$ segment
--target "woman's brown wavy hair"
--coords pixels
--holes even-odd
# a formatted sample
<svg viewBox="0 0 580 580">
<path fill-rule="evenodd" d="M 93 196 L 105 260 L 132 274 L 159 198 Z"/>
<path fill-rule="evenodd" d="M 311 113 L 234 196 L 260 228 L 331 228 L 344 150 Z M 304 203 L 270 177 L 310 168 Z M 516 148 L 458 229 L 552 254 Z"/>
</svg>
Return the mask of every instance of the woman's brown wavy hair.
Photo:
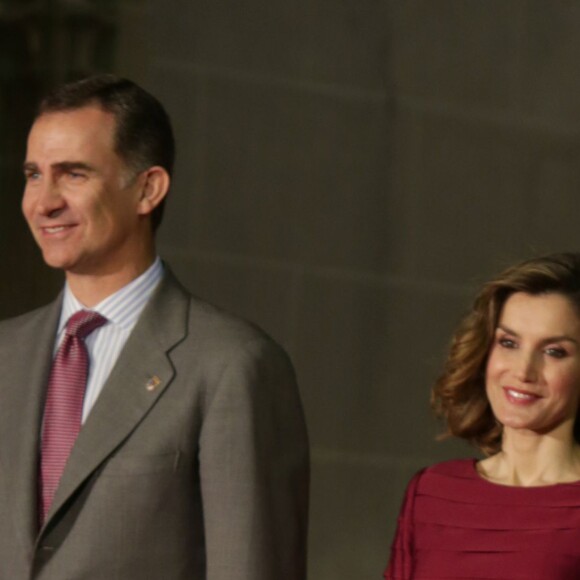
<svg viewBox="0 0 580 580">
<path fill-rule="evenodd" d="M 437 416 L 445 421 L 447 428 L 442 438 L 454 436 L 467 440 L 488 456 L 496 453 L 501 449 L 502 428 L 493 415 L 485 390 L 485 372 L 487 360 L 501 311 L 508 297 L 518 291 L 534 295 L 556 293 L 566 296 L 574 306 L 580 317 L 580 253 L 560 253 L 528 260 L 507 269 L 494 279 L 484 285 L 476 297 L 471 310 L 462 320 L 453 336 L 443 372 L 434 385 L 431 395 L 431 404 Z M 580 421 L 576 420 L 574 428 L 575 439 L 580 442 Z"/>
</svg>

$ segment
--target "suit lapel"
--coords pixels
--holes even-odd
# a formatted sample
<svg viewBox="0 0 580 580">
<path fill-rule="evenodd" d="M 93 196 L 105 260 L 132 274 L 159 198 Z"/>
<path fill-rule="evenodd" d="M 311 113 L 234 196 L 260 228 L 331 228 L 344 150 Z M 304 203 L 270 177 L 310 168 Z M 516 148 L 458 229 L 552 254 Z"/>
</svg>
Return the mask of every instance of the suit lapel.
<svg viewBox="0 0 580 580">
<path fill-rule="evenodd" d="M 39 436 L 46 383 L 50 371 L 56 330 L 61 308 L 61 298 L 51 305 L 27 316 L 16 319 L 17 327 L 12 330 L 11 336 L 1 337 L 2 345 L 11 340 L 10 347 L 5 349 L 0 357 L 2 372 L 2 403 L 0 407 L 0 460 L 2 473 L 10 473 L 9 477 L 3 478 L 2 488 L 6 490 L 17 532 L 27 551 L 31 549 L 38 528 L 37 515 L 37 492 Z M 15 349 L 14 340 L 17 349 L 21 349 L 20 356 L 14 356 Z"/>
<path fill-rule="evenodd" d="M 130 434 L 156 402 L 173 378 L 174 370 L 167 353 L 186 336 L 188 296 L 170 273 L 166 272 L 165 277 L 131 334 L 112 372 L 80 432 L 64 472 L 46 521 L 46 525 L 72 494 L 90 475 Z"/>
</svg>

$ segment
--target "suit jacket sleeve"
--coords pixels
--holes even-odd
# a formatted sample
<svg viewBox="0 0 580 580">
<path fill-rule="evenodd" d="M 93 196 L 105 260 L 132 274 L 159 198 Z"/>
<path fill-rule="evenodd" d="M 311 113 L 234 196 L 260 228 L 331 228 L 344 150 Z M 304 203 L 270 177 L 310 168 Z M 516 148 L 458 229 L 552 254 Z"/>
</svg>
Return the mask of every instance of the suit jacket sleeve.
<svg viewBox="0 0 580 580">
<path fill-rule="evenodd" d="M 199 454 L 207 564 L 207 580 L 303 580 L 306 576 L 306 533 L 308 502 L 308 444 L 304 421 L 293 370 L 285 353 L 268 339 L 261 337 L 249 341 L 230 355 L 217 384 L 208 395 L 204 408 Z"/>
</svg>

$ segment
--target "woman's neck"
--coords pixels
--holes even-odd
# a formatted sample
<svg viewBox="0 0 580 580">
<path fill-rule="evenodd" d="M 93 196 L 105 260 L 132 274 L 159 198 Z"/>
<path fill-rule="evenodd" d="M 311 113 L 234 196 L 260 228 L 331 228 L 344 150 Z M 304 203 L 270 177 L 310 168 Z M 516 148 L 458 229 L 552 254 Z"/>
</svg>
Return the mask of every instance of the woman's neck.
<svg viewBox="0 0 580 580">
<path fill-rule="evenodd" d="M 505 429 L 501 452 L 479 463 L 478 469 L 482 476 L 493 482 L 505 485 L 520 486 L 541 486 L 580 481 L 580 447 L 574 440 L 571 434 L 565 437 L 560 433 L 554 433 L 543 435 L 527 431 Z"/>
</svg>

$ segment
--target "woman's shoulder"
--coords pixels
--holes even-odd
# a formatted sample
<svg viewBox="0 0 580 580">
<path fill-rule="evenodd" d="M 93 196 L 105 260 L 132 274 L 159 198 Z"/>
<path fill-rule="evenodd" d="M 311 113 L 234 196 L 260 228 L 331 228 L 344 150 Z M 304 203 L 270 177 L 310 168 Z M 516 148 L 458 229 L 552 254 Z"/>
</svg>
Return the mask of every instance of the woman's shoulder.
<svg viewBox="0 0 580 580">
<path fill-rule="evenodd" d="M 408 490 L 415 494 L 419 491 L 424 492 L 433 488 L 455 490 L 457 486 L 470 485 L 479 482 L 480 478 L 477 474 L 475 466 L 477 460 L 473 458 L 466 459 L 457 459 L 449 460 L 437 463 L 424 468 L 417 472 L 410 482 Z"/>
<path fill-rule="evenodd" d="M 433 482 L 444 480 L 452 481 L 455 480 L 479 480 L 475 467 L 477 460 L 473 458 L 467 459 L 457 459 L 440 462 L 423 468 L 416 472 L 409 482 L 407 489 L 407 493 L 415 493 L 419 487 L 429 486 Z"/>
<path fill-rule="evenodd" d="M 432 465 L 424 469 L 422 473 L 426 474 L 448 476 L 462 476 L 469 477 L 476 476 L 475 464 L 477 460 L 473 458 L 465 458 L 461 459 L 454 459 L 441 462 Z"/>
</svg>

